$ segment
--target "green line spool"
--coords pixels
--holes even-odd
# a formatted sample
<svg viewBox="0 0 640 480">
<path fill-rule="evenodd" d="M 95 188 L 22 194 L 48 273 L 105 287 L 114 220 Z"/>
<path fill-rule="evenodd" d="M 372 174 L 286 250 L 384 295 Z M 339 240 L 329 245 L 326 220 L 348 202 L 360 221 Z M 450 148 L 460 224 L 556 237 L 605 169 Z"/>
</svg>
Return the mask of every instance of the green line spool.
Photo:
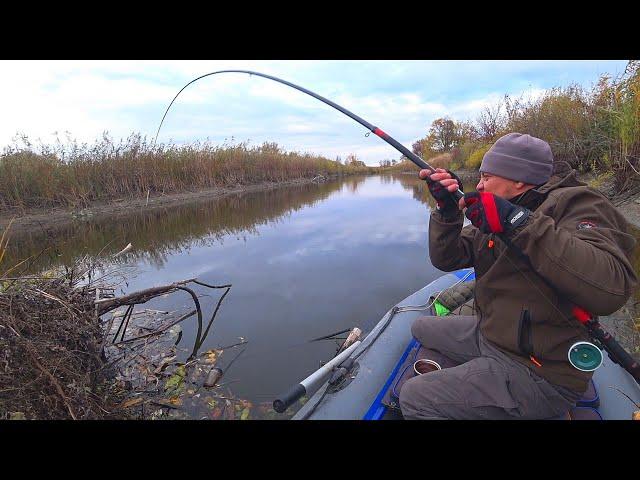
<svg viewBox="0 0 640 480">
<path fill-rule="evenodd" d="M 440 316 L 444 316 L 450 313 L 450 310 L 439 302 L 435 300 L 434 304 L 436 315 Z"/>
<path fill-rule="evenodd" d="M 577 342 L 572 345 L 568 352 L 568 359 L 572 366 L 581 371 L 593 371 L 600 367 L 603 361 L 603 355 L 600 349 L 592 343 L 588 342 Z"/>
</svg>

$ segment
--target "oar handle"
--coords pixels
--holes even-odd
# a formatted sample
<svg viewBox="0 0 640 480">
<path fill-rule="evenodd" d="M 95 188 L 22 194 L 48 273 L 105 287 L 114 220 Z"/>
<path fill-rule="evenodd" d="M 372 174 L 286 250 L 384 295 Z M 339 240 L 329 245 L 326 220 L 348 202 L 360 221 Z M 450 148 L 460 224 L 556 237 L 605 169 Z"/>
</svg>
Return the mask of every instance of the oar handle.
<svg viewBox="0 0 640 480">
<path fill-rule="evenodd" d="M 313 394 L 318 388 L 332 372 L 334 368 L 343 363 L 351 354 L 361 342 L 358 340 L 338 355 L 317 370 L 309 376 L 290 389 L 284 394 L 277 397 L 273 402 L 273 407 L 276 412 L 281 413 L 285 411 L 292 404 L 308 392 Z"/>
<path fill-rule="evenodd" d="M 297 401 L 305 395 L 306 391 L 305 387 L 301 384 L 297 384 L 285 393 L 274 400 L 273 405 L 274 410 L 279 413 L 283 413 L 286 409 Z"/>
</svg>

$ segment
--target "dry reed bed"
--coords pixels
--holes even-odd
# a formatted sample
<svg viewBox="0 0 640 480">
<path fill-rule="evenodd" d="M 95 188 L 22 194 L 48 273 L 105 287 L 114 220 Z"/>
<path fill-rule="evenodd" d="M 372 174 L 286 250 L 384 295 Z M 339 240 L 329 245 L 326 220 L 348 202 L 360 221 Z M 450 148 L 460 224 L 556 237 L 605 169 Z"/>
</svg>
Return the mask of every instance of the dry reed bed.
<svg viewBox="0 0 640 480">
<path fill-rule="evenodd" d="M 215 146 L 206 142 L 183 146 L 154 145 L 135 133 L 117 145 L 107 136 L 93 145 L 71 143 L 65 146 L 34 146 L 24 137 L 21 144 L 6 148 L 0 159 L 0 211 L 20 207 L 87 207 L 92 202 L 152 195 L 194 191 L 205 189 L 301 179 L 312 179 L 320 175 L 325 176 L 369 172 L 369 167 L 358 165 L 346 165 L 315 155 L 283 151 L 274 143 L 265 143 L 260 146 L 250 147 L 246 144 Z"/>
</svg>

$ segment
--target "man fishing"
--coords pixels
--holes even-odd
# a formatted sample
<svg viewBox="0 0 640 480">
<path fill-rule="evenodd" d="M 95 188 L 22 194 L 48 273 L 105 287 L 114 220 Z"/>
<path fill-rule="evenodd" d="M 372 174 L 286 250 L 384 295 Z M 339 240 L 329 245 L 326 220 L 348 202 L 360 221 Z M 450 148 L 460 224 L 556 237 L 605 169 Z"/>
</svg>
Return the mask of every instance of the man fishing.
<svg viewBox="0 0 640 480">
<path fill-rule="evenodd" d="M 462 187 L 457 177 L 444 169 L 422 169 L 419 174 L 422 179 L 430 178 L 429 189 L 437 204 L 430 217 L 429 238 L 430 259 L 436 268 L 448 271 L 474 266 L 476 276 L 474 316 L 419 317 L 412 326 L 412 335 L 426 347 L 440 352 L 456 362 L 457 366 L 414 377 L 405 383 L 400 394 L 401 409 L 406 419 L 549 419 L 565 414 L 585 392 L 593 372 L 579 370 L 569 362 L 568 351 L 575 342 L 590 340 L 587 330 L 575 317 L 576 306 L 594 315 L 608 315 L 622 307 L 638 282 L 630 259 L 636 241 L 627 232 L 627 221 L 604 196 L 577 180 L 575 170 L 563 175 L 553 173 L 554 162 L 550 146 L 545 141 L 525 134 L 511 133 L 498 139 L 482 159 L 477 190 L 456 201 L 452 193 Z M 463 228 L 463 212 L 472 223 Z"/>
</svg>

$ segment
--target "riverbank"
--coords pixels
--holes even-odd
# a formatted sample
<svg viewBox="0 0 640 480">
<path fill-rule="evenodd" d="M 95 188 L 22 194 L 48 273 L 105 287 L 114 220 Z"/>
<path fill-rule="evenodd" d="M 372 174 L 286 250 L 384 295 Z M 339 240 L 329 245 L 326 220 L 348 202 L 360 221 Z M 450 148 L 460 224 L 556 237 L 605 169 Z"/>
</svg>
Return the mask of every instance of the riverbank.
<svg viewBox="0 0 640 480">
<path fill-rule="evenodd" d="M 89 283 L 82 285 L 85 275 L 94 268 L 89 264 L 80 262 L 70 269 L 53 272 L 45 276 L 31 276 L 3 281 L 0 290 L 0 348 L 4 364 L 0 374 L 0 419 L 31 419 L 46 420 L 69 419 L 129 419 L 128 413 L 117 407 L 129 394 L 112 380 L 116 370 L 102 357 L 103 328 L 96 320 L 94 302 L 97 297 L 96 288 Z"/>
<path fill-rule="evenodd" d="M 96 220 L 126 216 L 137 211 L 150 211 L 165 208 L 197 203 L 236 194 L 270 190 L 277 188 L 322 182 L 337 177 L 336 175 L 328 177 L 302 178 L 280 182 L 266 182 L 250 185 L 240 185 L 233 187 L 218 187 L 210 189 L 171 194 L 151 195 L 147 198 L 125 198 L 114 201 L 104 202 L 97 202 L 86 208 L 78 209 L 56 208 L 41 208 L 15 209 L 0 213 L 0 230 L 4 230 L 12 219 L 11 230 L 12 235 L 37 230 L 62 228 L 73 222 L 91 219 Z"/>
</svg>

